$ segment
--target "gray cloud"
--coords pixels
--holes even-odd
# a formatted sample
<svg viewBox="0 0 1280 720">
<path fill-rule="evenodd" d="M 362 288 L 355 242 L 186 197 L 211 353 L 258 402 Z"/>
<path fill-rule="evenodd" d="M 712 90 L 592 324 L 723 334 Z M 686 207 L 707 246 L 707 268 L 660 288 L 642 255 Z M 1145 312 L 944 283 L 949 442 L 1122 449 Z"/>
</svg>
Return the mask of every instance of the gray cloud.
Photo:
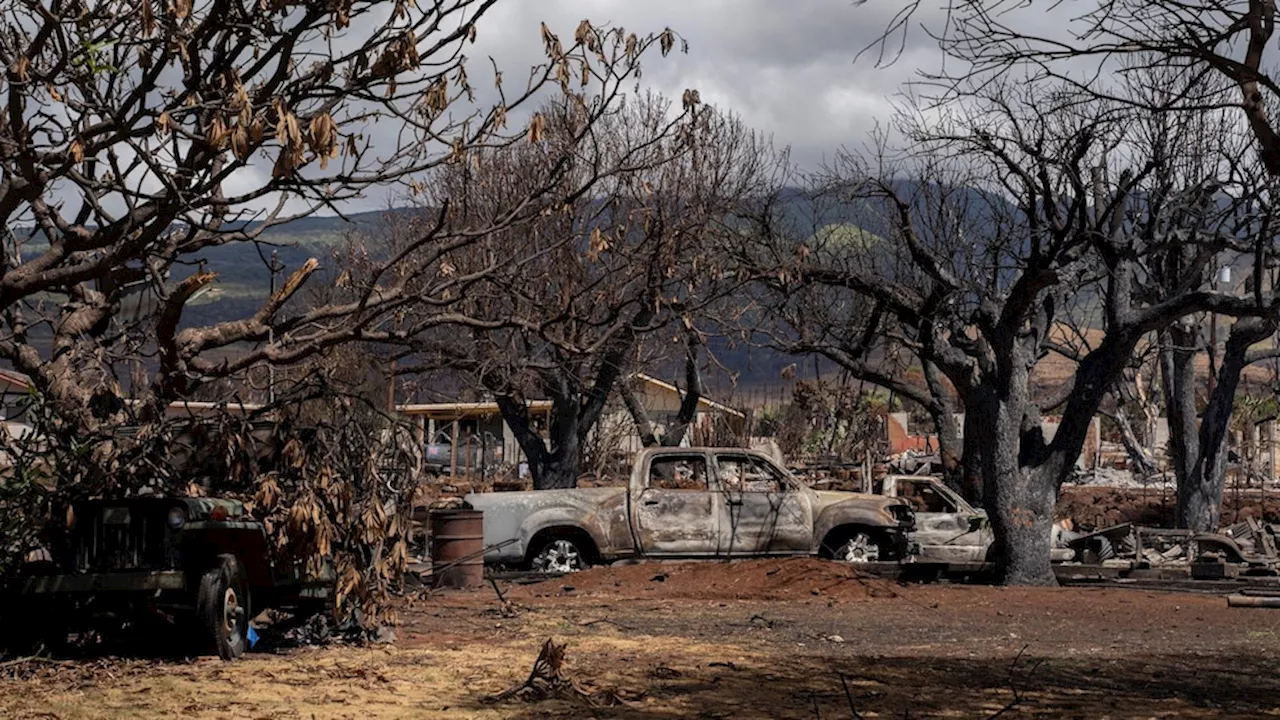
<svg viewBox="0 0 1280 720">
<path fill-rule="evenodd" d="M 881 34 L 895 12 L 894 3 L 880 1 L 858 6 L 846 0 L 656 0 L 545 0 L 499 4 L 482 22 L 475 55 L 492 54 L 502 67 L 513 73 L 536 62 L 540 56 L 539 26 L 544 21 L 555 31 L 569 36 L 580 19 L 623 26 L 641 34 L 672 27 L 690 43 L 689 54 L 648 60 L 643 83 L 676 97 L 686 88 L 698 88 L 704 100 L 740 115 L 750 126 L 773 135 L 780 145 L 790 145 L 799 164 L 812 167 L 840 146 L 861 146 L 874 126 L 890 114 L 889 99 L 922 67 L 935 70 L 942 59 L 924 33 L 912 33 L 905 54 L 889 68 L 876 69 L 873 56 L 854 62 L 857 52 Z"/>
</svg>

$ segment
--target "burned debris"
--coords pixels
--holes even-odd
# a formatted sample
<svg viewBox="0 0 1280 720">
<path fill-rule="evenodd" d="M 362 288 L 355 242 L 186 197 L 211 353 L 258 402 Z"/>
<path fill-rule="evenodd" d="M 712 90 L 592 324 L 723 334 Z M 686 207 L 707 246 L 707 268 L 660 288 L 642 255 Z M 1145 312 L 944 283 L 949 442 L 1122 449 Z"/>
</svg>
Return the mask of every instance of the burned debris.
<svg viewBox="0 0 1280 720">
<path fill-rule="evenodd" d="M 1245 576 L 1280 576 L 1280 555 L 1276 549 L 1276 538 L 1280 525 L 1266 524 L 1251 519 L 1225 528 L 1217 533 L 1199 533 L 1187 530 L 1142 527 L 1128 523 L 1099 530 L 1070 539 L 1066 544 L 1075 553 L 1071 562 L 1121 570 L 1183 568 L 1192 578 L 1205 579 Z"/>
</svg>

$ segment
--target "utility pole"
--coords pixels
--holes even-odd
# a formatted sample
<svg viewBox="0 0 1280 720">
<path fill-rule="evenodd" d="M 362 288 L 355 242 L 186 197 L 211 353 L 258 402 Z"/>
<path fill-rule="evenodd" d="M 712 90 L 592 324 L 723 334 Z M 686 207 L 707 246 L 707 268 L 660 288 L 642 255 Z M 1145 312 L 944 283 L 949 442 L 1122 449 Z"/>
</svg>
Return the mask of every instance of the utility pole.
<svg viewBox="0 0 1280 720">
<path fill-rule="evenodd" d="M 272 250 L 269 264 L 270 278 L 270 296 L 274 297 L 276 290 L 276 281 L 278 273 L 284 269 L 284 265 L 279 259 L 277 250 Z M 268 362 L 268 404 L 273 405 L 275 401 L 275 375 L 273 363 Z M 273 323 L 269 326 L 268 339 L 269 346 L 274 343 L 274 330 Z"/>
</svg>

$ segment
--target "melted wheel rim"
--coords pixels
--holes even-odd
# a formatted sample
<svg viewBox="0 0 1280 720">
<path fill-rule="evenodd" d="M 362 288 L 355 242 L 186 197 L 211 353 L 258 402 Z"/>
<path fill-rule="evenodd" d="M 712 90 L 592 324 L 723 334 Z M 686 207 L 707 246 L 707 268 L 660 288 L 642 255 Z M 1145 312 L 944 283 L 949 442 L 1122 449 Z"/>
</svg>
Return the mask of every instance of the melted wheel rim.
<svg viewBox="0 0 1280 720">
<path fill-rule="evenodd" d="M 532 564 L 534 568 L 542 572 L 551 573 L 567 573 L 576 572 L 584 569 L 585 565 L 580 551 L 571 541 L 561 539 L 551 542 L 536 556 Z"/>
<path fill-rule="evenodd" d="M 880 554 L 880 548 L 867 533 L 858 533 L 839 547 L 834 554 L 835 559 L 847 563 L 861 563 L 878 562 Z"/>
</svg>

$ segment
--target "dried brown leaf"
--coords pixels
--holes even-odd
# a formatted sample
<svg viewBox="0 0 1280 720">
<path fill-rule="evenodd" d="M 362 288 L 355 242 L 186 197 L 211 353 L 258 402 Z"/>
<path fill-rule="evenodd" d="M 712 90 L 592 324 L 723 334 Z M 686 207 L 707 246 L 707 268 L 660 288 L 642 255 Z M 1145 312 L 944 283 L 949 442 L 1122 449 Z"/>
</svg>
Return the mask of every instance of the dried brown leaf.
<svg viewBox="0 0 1280 720">
<path fill-rule="evenodd" d="M 215 150 L 220 150 L 224 148 L 229 137 L 229 131 L 221 116 L 215 116 L 206 130 L 205 140 L 209 147 Z"/>
<path fill-rule="evenodd" d="M 659 37 L 659 41 L 661 53 L 664 57 L 668 55 L 674 46 L 675 40 L 675 35 L 671 28 L 667 26 Z"/>
<path fill-rule="evenodd" d="M 154 32 L 156 23 L 155 22 L 154 12 L 152 7 L 151 0 L 141 0 L 140 7 L 141 22 L 144 37 L 150 37 Z"/>
<path fill-rule="evenodd" d="M 28 82 L 31 64 L 31 60 L 24 55 L 20 55 L 10 64 L 10 72 L 13 80 L 17 82 Z"/>
<path fill-rule="evenodd" d="M 686 89 L 682 96 L 682 103 L 685 110 L 690 111 L 696 109 L 701 103 L 700 94 L 698 90 L 694 89 Z"/>
<path fill-rule="evenodd" d="M 248 158 L 250 151 L 250 147 L 248 132 L 243 125 L 236 125 L 230 134 L 230 144 L 233 154 L 237 159 L 242 161 Z"/>
<path fill-rule="evenodd" d="M 528 140 L 532 143 L 539 143 L 543 138 L 546 125 L 546 118 L 540 113 L 534 113 L 530 120 L 527 133 Z"/>
</svg>

